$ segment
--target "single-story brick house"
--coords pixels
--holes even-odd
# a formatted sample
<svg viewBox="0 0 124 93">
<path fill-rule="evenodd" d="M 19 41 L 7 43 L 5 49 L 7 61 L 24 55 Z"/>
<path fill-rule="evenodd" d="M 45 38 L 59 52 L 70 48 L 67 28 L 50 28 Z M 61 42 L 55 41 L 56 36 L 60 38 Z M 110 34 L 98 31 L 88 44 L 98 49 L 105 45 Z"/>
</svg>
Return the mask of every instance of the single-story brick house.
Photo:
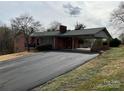
<svg viewBox="0 0 124 93">
<path fill-rule="evenodd" d="M 44 45 L 48 45 L 48 44 L 52 46 L 53 49 L 68 49 L 85 48 L 90 48 L 91 51 L 94 51 L 105 50 L 109 48 L 109 40 L 113 38 L 111 36 L 105 27 L 98 28 L 94 28 L 78 30 L 67 30 L 67 27 L 65 26 L 60 26 L 60 29 L 58 31 L 46 32 L 36 32 L 31 34 L 30 43 L 30 44 L 35 46 L 35 47 Z M 106 40 L 106 44 L 104 41 L 102 40 Z"/>
</svg>

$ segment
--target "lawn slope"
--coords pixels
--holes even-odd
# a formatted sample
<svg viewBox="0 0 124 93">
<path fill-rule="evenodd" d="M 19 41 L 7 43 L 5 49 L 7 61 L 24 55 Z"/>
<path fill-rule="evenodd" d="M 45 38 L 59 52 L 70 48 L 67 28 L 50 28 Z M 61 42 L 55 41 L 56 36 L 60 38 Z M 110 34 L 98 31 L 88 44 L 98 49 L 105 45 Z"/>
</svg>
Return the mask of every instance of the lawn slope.
<svg viewBox="0 0 124 93">
<path fill-rule="evenodd" d="M 101 55 L 85 64 L 70 72 L 60 76 L 56 78 L 37 88 L 34 89 L 37 90 L 67 90 L 71 91 L 75 90 L 79 91 L 84 90 L 124 90 L 124 47 L 120 47 L 118 48 L 113 48 L 110 50 L 108 50 Z"/>
</svg>

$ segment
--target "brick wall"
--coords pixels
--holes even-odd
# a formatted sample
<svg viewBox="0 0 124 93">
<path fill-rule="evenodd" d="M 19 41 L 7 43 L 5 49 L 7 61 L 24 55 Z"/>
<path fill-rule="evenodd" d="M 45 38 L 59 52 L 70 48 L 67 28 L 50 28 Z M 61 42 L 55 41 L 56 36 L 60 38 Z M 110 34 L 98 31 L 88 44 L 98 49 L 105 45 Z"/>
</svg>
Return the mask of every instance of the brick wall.
<svg viewBox="0 0 124 93">
<path fill-rule="evenodd" d="M 21 33 L 17 36 L 16 37 L 14 41 L 14 51 L 17 52 L 21 52 L 26 50 L 25 45 L 25 40 L 24 35 L 25 34 Z"/>
<path fill-rule="evenodd" d="M 56 49 L 61 49 L 65 48 L 64 43 L 64 42 L 61 38 L 57 37 L 54 37 L 54 43 L 53 48 Z"/>
<path fill-rule="evenodd" d="M 73 38 L 74 45 L 73 47 L 73 44 L 68 44 L 71 43 L 72 43 L 72 39 L 70 36 L 70 38 L 66 38 L 54 37 L 54 40 L 55 44 L 53 48 L 56 49 L 65 49 L 70 47 L 73 48 L 78 48 L 79 46 L 79 42 L 78 38 Z M 67 39 L 71 39 L 68 43 L 68 41 Z M 69 45 L 69 46 L 68 47 L 68 45 Z"/>
<path fill-rule="evenodd" d="M 78 38 L 74 38 L 74 43 L 75 41 L 74 46 L 74 48 L 79 48 L 79 39 Z"/>
</svg>

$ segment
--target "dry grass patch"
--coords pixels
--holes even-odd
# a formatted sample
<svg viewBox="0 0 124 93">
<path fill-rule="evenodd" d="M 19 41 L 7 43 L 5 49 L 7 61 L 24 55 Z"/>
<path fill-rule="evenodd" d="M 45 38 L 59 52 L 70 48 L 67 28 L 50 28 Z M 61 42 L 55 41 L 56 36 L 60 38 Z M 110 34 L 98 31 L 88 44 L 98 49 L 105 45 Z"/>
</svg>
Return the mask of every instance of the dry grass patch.
<svg viewBox="0 0 124 93">
<path fill-rule="evenodd" d="M 31 54 L 32 53 L 30 53 L 26 51 L 25 52 L 13 53 L 14 54 L 1 55 L 0 57 L 0 61 L 4 61 L 17 58 L 20 57 Z"/>
</svg>

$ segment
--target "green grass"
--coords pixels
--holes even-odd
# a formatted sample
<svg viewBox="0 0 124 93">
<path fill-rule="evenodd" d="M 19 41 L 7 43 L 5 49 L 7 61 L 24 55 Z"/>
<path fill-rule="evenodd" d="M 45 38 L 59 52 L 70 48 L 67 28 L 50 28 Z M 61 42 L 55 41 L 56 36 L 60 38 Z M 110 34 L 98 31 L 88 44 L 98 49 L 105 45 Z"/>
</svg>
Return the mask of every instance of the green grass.
<svg viewBox="0 0 124 93">
<path fill-rule="evenodd" d="M 121 47 L 117 48 L 113 48 L 110 50 L 108 50 L 101 55 L 92 60 L 85 64 L 79 67 L 72 71 L 58 77 L 50 81 L 45 84 L 38 87 L 38 90 L 52 91 L 55 90 L 55 91 L 62 90 L 73 91 L 90 90 L 124 90 L 124 47 Z"/>
</svg>

